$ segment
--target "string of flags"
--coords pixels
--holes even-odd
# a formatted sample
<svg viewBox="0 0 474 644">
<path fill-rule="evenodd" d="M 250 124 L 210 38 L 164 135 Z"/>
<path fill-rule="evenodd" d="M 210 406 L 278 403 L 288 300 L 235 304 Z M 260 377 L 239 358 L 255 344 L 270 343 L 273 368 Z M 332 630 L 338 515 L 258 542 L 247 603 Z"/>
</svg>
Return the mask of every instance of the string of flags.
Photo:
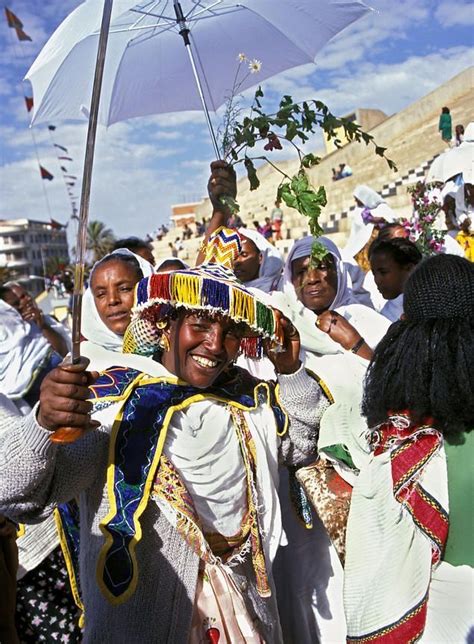
<svg viewBox="0 0 474 644">
<path fill-rule="evenodd" d="M 78 177 L 70 173 L 64 162 L 73 162 L 73 158 L 69 154 L 68 148 L 52 140 L 53 145 L 65 186 L 71 205 L 72 212 L 71 219 L 78 219 L 77 198 L 74 194 L 74 188 Z M 8 27 L 14 30 L 19 41 L 32 41 L 32 38 L 24 31 L 22 22 L 15 13 L 6 7 L 4 7 L 5 14 Z M 41 179 L 50 182 L 54 180 L 54 174 L 41 163 L 39 157 L 35 139 L 33 138 L 34 145 L 35 145 Z M 28 113 L 33 109 L 34 105 L 33 97 L 27 95 L 27 93 L 24 88 L 24 98 L 26 109 Z M 65 226 L 51 218 L 51 224 L 53 228 L 65 228 L 67 224 Z M 51 124 L 48 128 L 51 138 L 53 137 L 52 133 L 56 130 L 56 126 Z M 46 199 L 48 202 L 46 192 L 45 194 Z"/>
<path fill-rule="evenodd" d="M 23 23 L 19 19 L 12 11 L 5 7 L 4 9 L 8 26 L 14 29 L 19 40 L 22 41 L 32 41 L 31 37 L 23 31 Z"/>
</svg>

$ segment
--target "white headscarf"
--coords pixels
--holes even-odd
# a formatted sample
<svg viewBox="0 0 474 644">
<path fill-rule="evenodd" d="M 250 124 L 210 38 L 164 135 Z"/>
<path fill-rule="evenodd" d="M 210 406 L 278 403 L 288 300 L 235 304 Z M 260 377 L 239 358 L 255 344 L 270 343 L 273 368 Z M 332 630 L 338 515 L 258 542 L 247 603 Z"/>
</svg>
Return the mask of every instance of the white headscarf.
<svg viewBox="0 0 474 644">
<path fill-rule="evenodd" d="M 346 266 L 342 260 L 340 252 L 337 246 L 328 237 L 320 237 L 316 240 L 326 248 L 333 258 L 337 275 L 337 290 L 335 298 L 328 308 L 332 309 L 336 309 L 340 306 L 357 303 L 348 282 L 348 276 Z M 282 289 L 285 293 L 296 294 L 292 281 L 292 263 L 297 259 L 310 256 L 312 246 L 316 239 L 315 237 L 309 236 L 296 241 L 288 254 L 283 273 Z"/>
<path fill-rule="evenodd" d="M 262 255 L 262 261 L 259 270 L 259 276 L 253 280 L 246 282 L 247 287 L 257 288 L 265 292 L 270 292 L 280 276 L 283 265 L 283 258 L 279 250 L 265 239 L 266 238 L 255 230 L 244 228 L 239 231 L 242 236 L 253 242 Z"/>
<path fill-rule="evenodd" d="M 27 392 L 33 380 L 36 371 L 41 365 L 51 351 L 51 345 L 42 334 L 36 325 L 26 322 L 17 311 L 0 298 L 0 391 L 9 398 L 18 399 Z"/>
<path fill-rule="evenodd" d="M 337 276 L 337 290 L 335 298 L 328 308 L 336 311 L 350 322 L 364 338 L 370 347 L 374 348 L 385 334 L 390 324 L 388 320 L 378 313 L 366 306 L 358 303 L 349 285 L 347 270 L 337 246 L 329 239 L 325 237 L 321 237 L 317 240 L 327 249 L 334 259 Z M 320 332 L 315 325 L 317 316 L 299 301 L 292 282 L 292 262 L 296 259 L 310 256 L 311 248 L 317 238 L 307 237 L 296 242 L 288 254 L 281 284 L 281 288 L 291 303 L 299 313 L 296 317 L 300 322 L 292 320 L 300 333 L 302 345 L 312 351 L 333 353 L 325 342 L 326 351 L 318 351 L 315 347 L 321 343 Z M 308 327 L 308 318 L 313 321 Z"/>
<path fill-rule="evenodd" d="M 352 195 L 359 200 L 366 208 L 373 209 L 386 201 L 375 191 L 369 187 L 365 185 L 357 185 Z"/>
<path fill-rule="evenodd" d="M 110 330 L 101 319 L 97 310 L 91 288 L 89 288 L 85 291 L 82 303 L 82 334 L 89 342 L 104 348 L 108 350 L 121 352 L 122 346 L 123 336 L 117 334 Z M 125 248 L 120 248 L 105 256 L 106 257 L 116 254 L 133 256 L 137 261 L 144 277 L 150 276 L 154 271 L 153 267 L 148 261 Z M 90 280 L 96 267 L 104 258 L 103 258 L 93 266 L 90 275 Z M 85 349 L 81 344 L 81 353 Z"/>
<path fill-rule="evenodd" d="M 182 260 L 177 257 L 170 256 L 166 256 L 168 257 L 162 258 L 155 264 L 154 268 L 154 272 L 157 273 L 162 266 L 167 262 L 171 262 L 181 264 L 183 269 L 189 268 L 189 265 Z M 144 273 L 144 277 L 146 276 Z"/>
<path fill-rule="evenodd" d="M 349 238 L 342 252 L 342 256 L 344 260 L 350 262 L 353 258 L 365 245 L 369 240 L 372 234 L 374 227 L 373 223 L 365 223 L 362 217 L 362 213 L 365 209 L 369 209 L 374 217 L 383 219 L 388 223 L 396 222 L 397 218 L 394 212 L 377 192 L 365 185 L 358 185 L 354 191 L 353 196 L 359 200 L 364 206 L 358 207 L 353 211 L 351 229 Z"/>
</svg>

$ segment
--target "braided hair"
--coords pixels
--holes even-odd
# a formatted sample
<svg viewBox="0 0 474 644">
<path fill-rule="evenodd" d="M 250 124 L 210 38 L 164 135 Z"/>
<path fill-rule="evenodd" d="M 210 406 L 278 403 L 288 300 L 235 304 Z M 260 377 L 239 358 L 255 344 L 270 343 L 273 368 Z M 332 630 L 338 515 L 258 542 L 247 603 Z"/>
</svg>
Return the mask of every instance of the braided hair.
<svg viewBox="0 0 474 644">
<path fill-rule="evenodd" d="M 371 244 L 368 251 L 369 261 L 371 261 L 374 254 L 379 253 L 385 253 L 393 258 L 393 259 L 399 266 L 416 265 L 422 260 L 422 255 L 416 244 L 407 239 L 401 237 L 387 238 L 386 239 L 378 237 Z"/>
<path fill-rule="evenodd" d="M 466 259 L 451 255 L 439 255 L 422 261 L 407 280 L 404 295 L 404 307 L 406 318 L 393 324 L 375 350 L 366 377 L 362 409 L 370 427 L 386 421 L 390 413 L 408 411 L 414 422 L 421 422 L 427 418 L 433 418 L 434 425 L 447 436 L 474 429 L 474 266 Z"/>
</svg>

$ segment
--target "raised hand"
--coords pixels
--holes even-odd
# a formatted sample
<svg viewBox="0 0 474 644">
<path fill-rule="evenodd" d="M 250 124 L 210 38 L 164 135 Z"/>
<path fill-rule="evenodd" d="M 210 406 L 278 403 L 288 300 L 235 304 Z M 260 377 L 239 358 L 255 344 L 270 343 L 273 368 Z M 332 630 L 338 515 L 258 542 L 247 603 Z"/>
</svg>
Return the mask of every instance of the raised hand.
<svg viewBox="0 0 474 644">
<path fill-rule="evenodd" d="M 85 432 L 97 427 L 101 424 L 91 420 L 92 403 L 88 401 L 89 393 L 88 386 L 98 378 L 98 372 L 90 372 L 86 370 L 89 363 L 87 359 L 81 357 L 81 362 L 77 364 L 64 363 L 51 371 L 42 382 L 40 393 L 40 403 L 38 415 L 38 424 L 51 431 L 61 430 L 61 435 L 70 438 L 51 439 L 57 442 L 71 442 L 81 437 Z"/>
<path fill-rule="evenodd" d="M 265 353 L 275 367 L 277 373 L 288 375 L 296 372 L 301 367 L 301 362 L 299 357 L 300 351 L 300 338 L 297 330 L 291 322 L 279 311 L 275 310 L 276 317 L 281 330 L 281 346 L 274 345 L 269 341 L 265 341 Z"/>
</svg>

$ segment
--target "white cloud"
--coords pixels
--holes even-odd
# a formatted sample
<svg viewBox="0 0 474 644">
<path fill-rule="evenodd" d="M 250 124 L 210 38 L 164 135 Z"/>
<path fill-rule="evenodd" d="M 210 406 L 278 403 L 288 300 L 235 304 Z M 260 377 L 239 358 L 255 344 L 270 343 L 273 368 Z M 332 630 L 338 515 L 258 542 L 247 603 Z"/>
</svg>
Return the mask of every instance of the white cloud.
<svg viewBox="0 0 474 644">
<path fill-rule="evenodd" d="M 272 82 L 272 90 L 282 90 L 284 86 L 295 101 L 317 98 L 326 102 L 331 110 L 337 114 L 345 114 L 358 107 L 377 108 L 389 114 L 396 112 L 434 89 L 470 65 L 474 63 L 474 48 L 461 46 L 438 50 L 434 53 L 423 56 L 411 56 L 400 63 L 361 63 L 356 69 L 340 68 L 338 73 L 332 73 L 327 84 L 317 87 L 318 74 L 314 73 L 314 85 L 310 78 L 282 79 Z"/>
<path fill-rule="evenodd" d="M 442 26 L 446 27 L 459 26 L 468 27 L 474 25 L 474 10 L 472 2 L 469 0 L 465 1 L 459 0 L 443 0 L 439 5 L 435 11 L 435 18 Z"/>
</svg>

